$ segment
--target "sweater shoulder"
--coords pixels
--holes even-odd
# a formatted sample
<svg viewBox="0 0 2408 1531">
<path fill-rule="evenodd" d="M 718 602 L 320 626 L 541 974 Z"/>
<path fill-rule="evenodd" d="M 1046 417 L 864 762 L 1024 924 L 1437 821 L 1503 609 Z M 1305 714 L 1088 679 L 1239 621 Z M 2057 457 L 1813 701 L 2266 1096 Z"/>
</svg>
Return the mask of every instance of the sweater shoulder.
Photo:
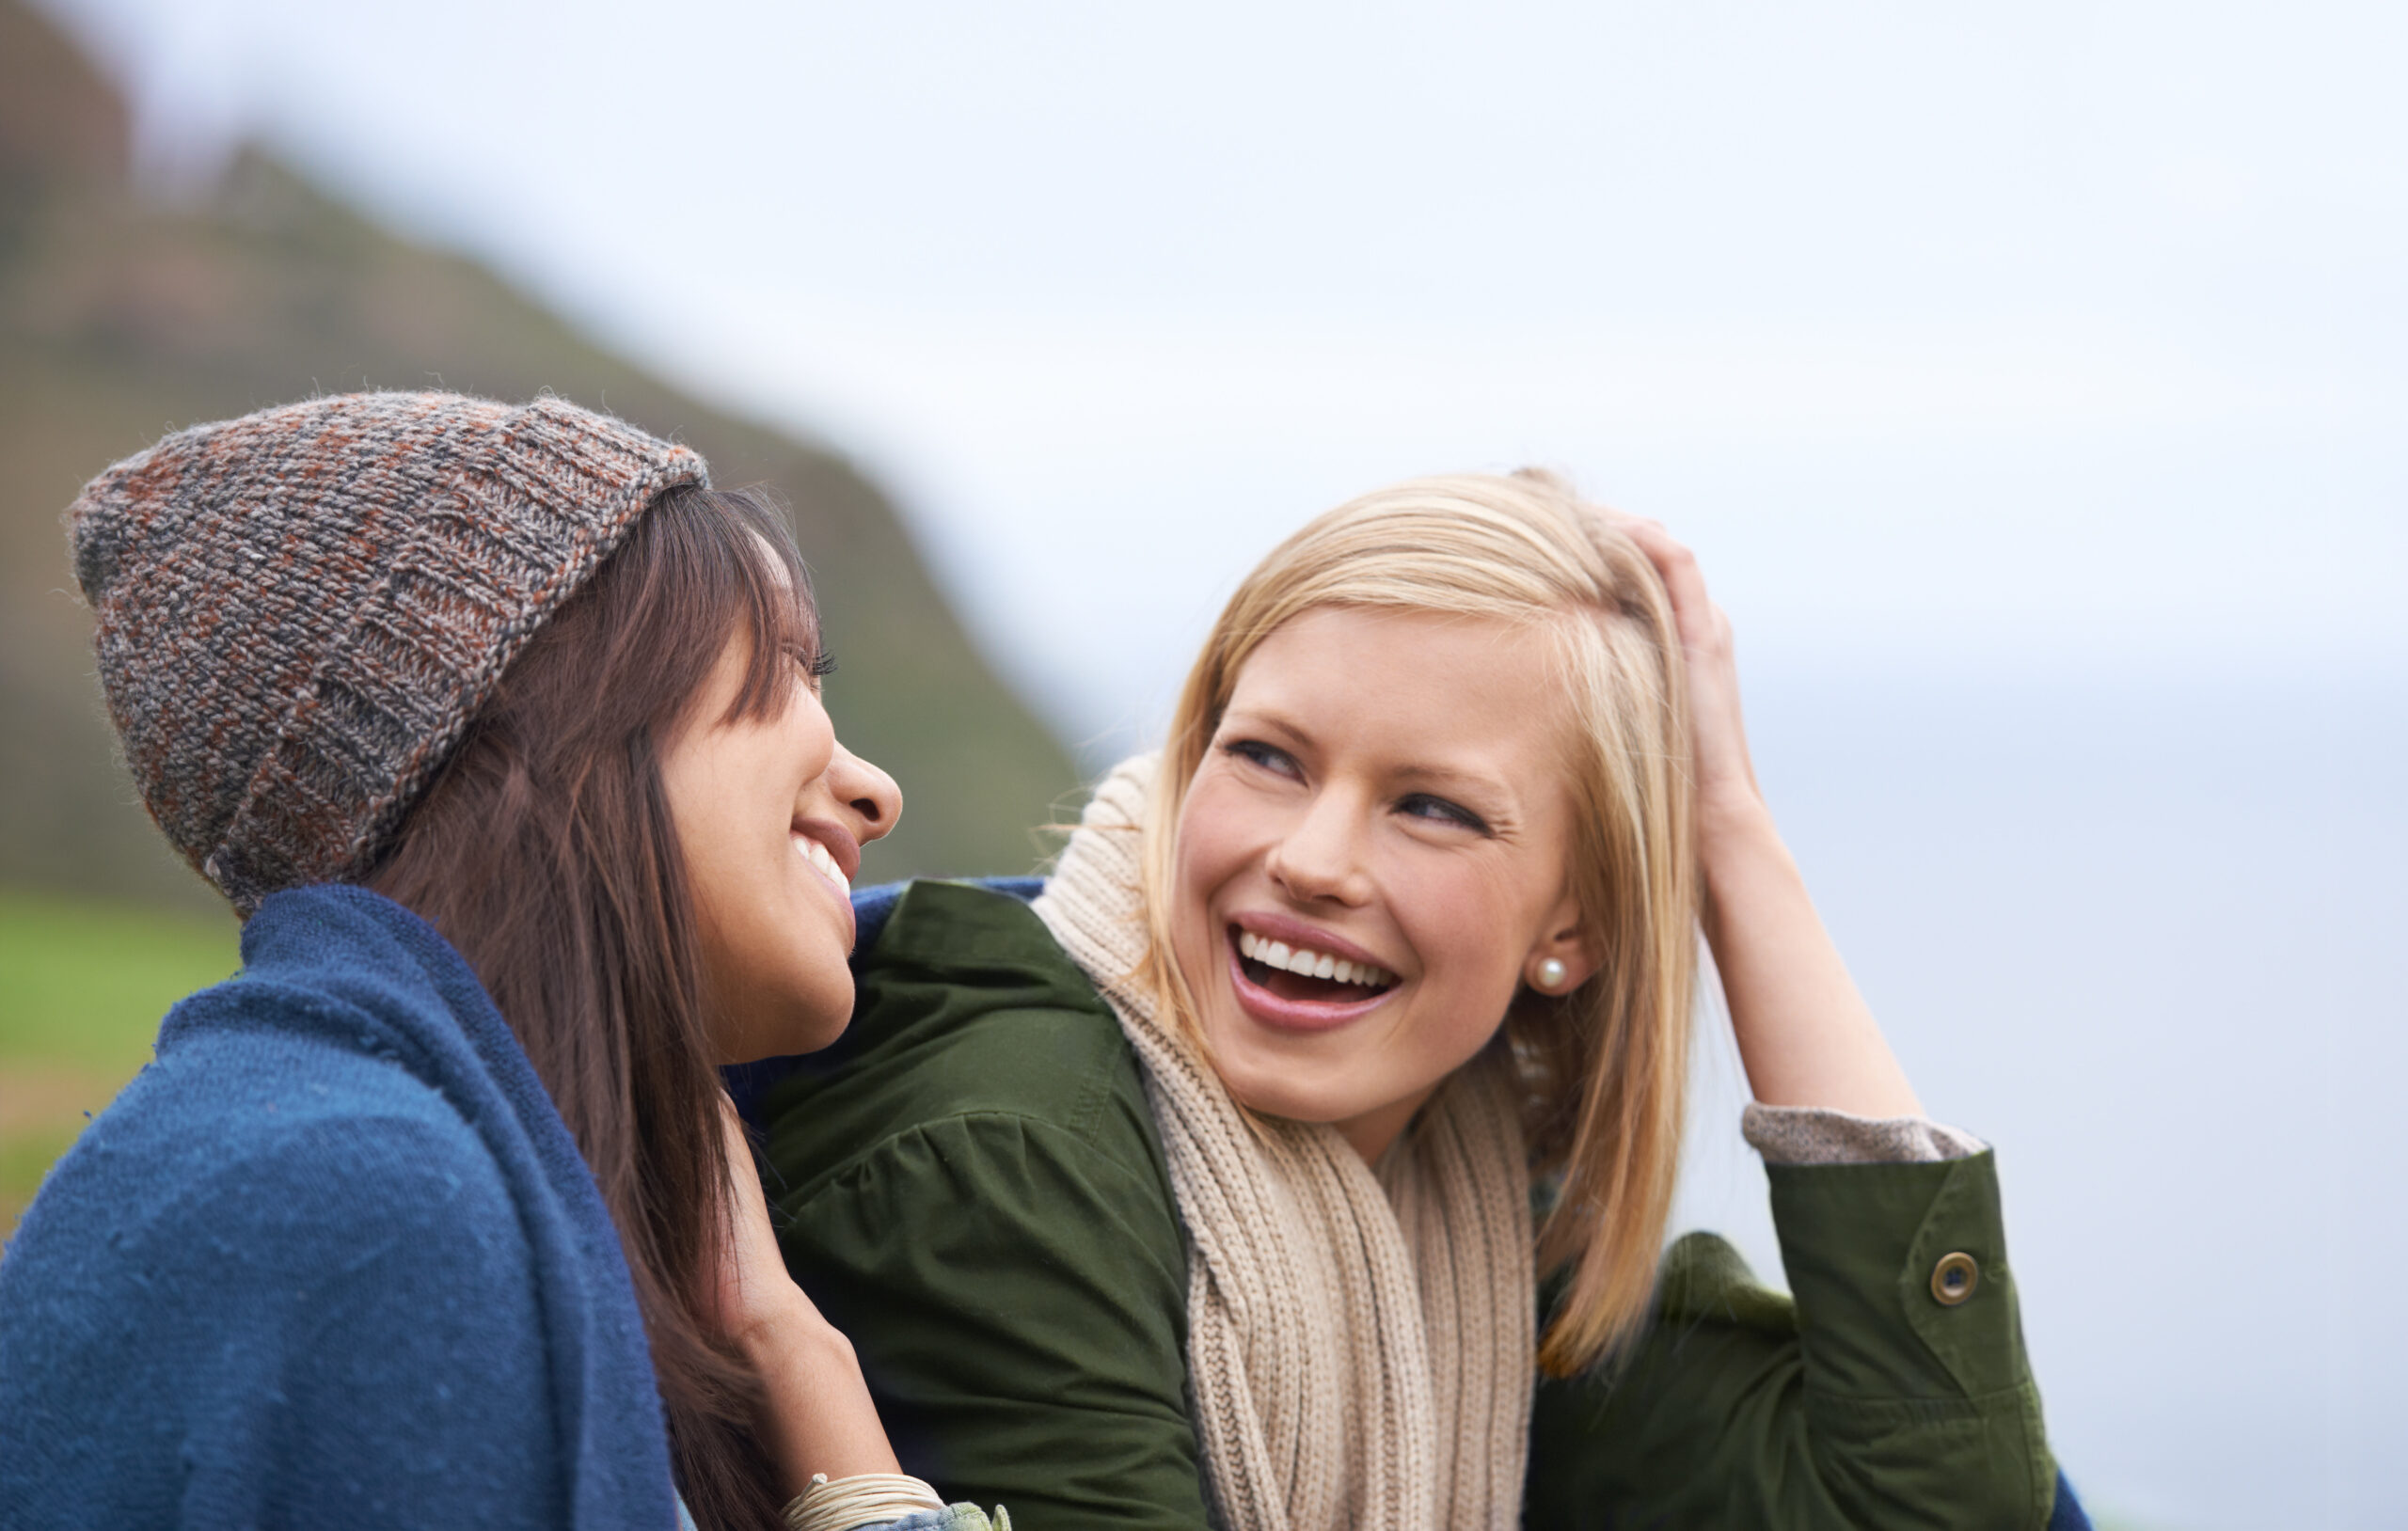
<svg viewBox="0 0 2408 1531">
<path fill-rule="evenodd" d="M 320 1512 L 348 1503 L 356 1518 L 391 1523 L 478 1507 L 500 1523 L 563 1519 L 558 1483 L 527 1468 L 552 1450 L 557 1423 L 543 1339 L 544 1300 L 535 1255 L 501 1169 L 469 1125 L 435 1092 L 391 1065 L 270 1035 L 212 1038 L 151 1066 L 55 1169 L 0 1262 L 0 1428 L 22 1448 L 0 1471 L 0 1503 L 60 1505 L 62 1523 L 166 1523 L 181 1506 L 269 1498 L 293 1504 L 295 1522 L 334 1523 Z"/>
<path fill-rule="evenodd" d="M 910 886 L 857 970 L 857 1002 L 852 1026 L 836 1046 L 805 1060 L 764 1098 L 761 1112 L 782 1160 L 815 1176 L 833 1171 L 889 1142 L 946 1123 L 990 1123 L 1056 1140 L 1149 1174 L 1166 1174 L 1134 1055 L 1109 1006 L 1025 903 L 970 885 L 923 881 Z"/>
<path fill-rule="evenodd" d="M 187 1030 L 91 1122 L 54 1170 L 20 1233 L 33 1239 L 53 1223 L 103 1226 L 194 1226 L 220 1219 L 294 1218 L 305 1204 L 316 1219 L 374 1225 L 388 1223 L 436 1185 L 459 1211 L 480 1204 L 506 1217 L 508 1200 L 488 1145 L 442 1092 L 392 1060 L 286 1030 L 229 1027 Z"/>
</svg>

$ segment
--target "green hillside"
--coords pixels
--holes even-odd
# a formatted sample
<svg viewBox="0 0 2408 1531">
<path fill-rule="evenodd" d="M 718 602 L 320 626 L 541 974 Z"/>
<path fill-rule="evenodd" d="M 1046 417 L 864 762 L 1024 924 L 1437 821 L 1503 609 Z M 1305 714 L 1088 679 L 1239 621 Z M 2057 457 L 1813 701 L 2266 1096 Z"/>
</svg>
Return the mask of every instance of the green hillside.
<svg viewBox="0 0 2408 1531">
<path fill-rule="evenodd" d="M 902 829 L 868 855 L 863 876 L 1025 870 L 1037 856 L 1028 831 L 1077 778 L 1068 757 L 972 649 L 879 490 L 832 450 L 720 414 L 603 352 L 476 264 L 398 239 L 267 159 L 246 154 L 198 205 L 161 208 L 128 190 L 124 104 L 49 24 L 13 0 L 0 0 L 0 882 L 198 908 L 214 899 L 165 848 L 112 759 L 110 734 L 90 676 L 88 620 L 71 592 L 59 514 L 89 476 L 171 429 L 327 390 L 441 386 L 515 401 L 547 388 L 697 447 L 721 484 L 767 483 L 789 502 L 842 668 L 829 685 L 830 706 L 847 744 L 894 773 L 907 795 Z"/>
</svg>

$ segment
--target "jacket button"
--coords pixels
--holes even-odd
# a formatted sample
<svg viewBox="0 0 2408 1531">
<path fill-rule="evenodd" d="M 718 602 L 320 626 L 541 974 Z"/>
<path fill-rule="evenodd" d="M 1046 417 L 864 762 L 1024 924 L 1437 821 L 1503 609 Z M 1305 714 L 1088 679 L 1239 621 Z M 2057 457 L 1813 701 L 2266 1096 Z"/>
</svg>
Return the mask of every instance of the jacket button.
<svg viewBox="0 0 2408 1531">
<path fill-rule="evenodd" d="M 1952 1252 L 1941 1257 L 1934 1269 L 1930 1282 L 1930 1289 L 1936 1301 L 1945 1306 L 1960 1305 L 1972 1296 L 1978 1283 L 1979 1271 L 1977 1263 L 1970 1255 L 1960 1252 Z"/>
</svg>

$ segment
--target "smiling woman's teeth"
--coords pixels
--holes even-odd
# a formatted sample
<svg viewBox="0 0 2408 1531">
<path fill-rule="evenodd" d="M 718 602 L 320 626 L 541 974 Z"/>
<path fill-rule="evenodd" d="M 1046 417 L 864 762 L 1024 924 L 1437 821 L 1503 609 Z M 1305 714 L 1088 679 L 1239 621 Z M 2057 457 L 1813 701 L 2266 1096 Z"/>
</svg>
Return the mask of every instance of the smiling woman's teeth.
<svg viewBox="0 0 2408 1531">
<path fill-rule="evenodd" d="M 1237 939 L 1241 955 L 1270 967 L 1286 970 L 1301 975 L 1373 987 L 1384 987 L 1398 982 L 1393 973 L 1370 964 L 1356 963 L 1303 948 L 1292 948 L 1282 942 L 1263 939 L 1241 928 Z"/>
<path fill-rule="evenodd" d="M 791 837 L 796 850 L 807 862 L 835 884 L 837 888 L 849 895 L 849 880 L 840 869 L 832 853 L 816 840 L 805 835 L 796 834 Z"/>
</svg>

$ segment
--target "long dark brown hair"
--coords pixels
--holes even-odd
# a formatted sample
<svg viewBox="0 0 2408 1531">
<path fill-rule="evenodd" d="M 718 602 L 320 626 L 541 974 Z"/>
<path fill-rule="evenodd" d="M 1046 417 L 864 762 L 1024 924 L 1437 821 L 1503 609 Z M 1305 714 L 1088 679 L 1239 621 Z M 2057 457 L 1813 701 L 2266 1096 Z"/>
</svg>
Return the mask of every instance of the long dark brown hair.
<svg viewBox="0 0 2408 1531">
<path fill-rule="evenodd" d="M 682 1495 L 703 1527 L 775 1526 L 779 1511 L 770 1468 L 750 1428 L 759 1381 L 733 1350 L 715 1340 L 701 1309 L 729 1216 L 716 1050 L 710 1039 L 695 908 L 661 776 L 661 759 L 683 727 L 712 722 L 689 715 L 730 639 L 749 640 L 751 665 L 730 718 L 772 716 L 789 702 L 799 671 L 819 663 L 818 629 L 803 570 L 783 517 L 764 495 L 682 487 L 666 493 L 640 518 L 623 544 L 519 654 L 368 883 L 426 919 L 464 955 L 515 1033 L 588 1161 L 619 1231 L 647 1328 Z"/>
</svg>

